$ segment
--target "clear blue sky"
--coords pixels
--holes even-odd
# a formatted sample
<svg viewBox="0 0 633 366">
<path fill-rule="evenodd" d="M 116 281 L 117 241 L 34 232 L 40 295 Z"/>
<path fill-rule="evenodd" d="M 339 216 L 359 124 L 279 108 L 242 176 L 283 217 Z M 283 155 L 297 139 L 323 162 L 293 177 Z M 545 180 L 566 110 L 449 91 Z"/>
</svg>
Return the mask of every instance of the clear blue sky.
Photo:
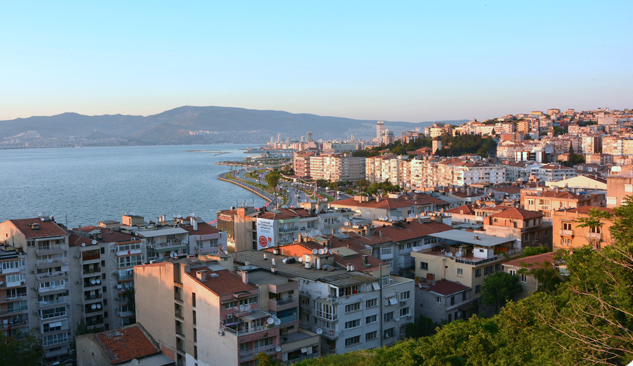
<svg viewBox="0 0 633 366">
<path fill-rule="evenodd" d="M 211 105 L 280 110 L 367 119 L 414 121 L 491 117 L 554 108 L 594 109 L 598 107 L 633 108 L 633 1 L 505 1 L 397 1 L 386 2 L 358 1 L 256 1 L 250 2 L 228 1 L 171 2 L 111 1 L 4 1 L 0 3 L 0 120 L 37 115 L 51 115 L 70 111 L 85 114 L 152 114 L 183 105 Z"/>
</svg>

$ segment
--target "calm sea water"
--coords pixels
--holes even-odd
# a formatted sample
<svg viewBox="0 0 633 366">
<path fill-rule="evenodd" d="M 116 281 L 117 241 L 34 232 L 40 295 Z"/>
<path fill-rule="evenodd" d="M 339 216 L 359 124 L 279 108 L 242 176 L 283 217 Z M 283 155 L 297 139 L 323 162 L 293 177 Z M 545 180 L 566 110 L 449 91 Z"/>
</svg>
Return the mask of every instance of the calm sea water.
<svg viewBox="0 0 633 366">
<path fill-rule="evenodd" d="M 59 223 L 67 223 L 71 227 L 94 225 L 103 220 L 120 220 L 123 213 L 134 213 L 152 220 L 163 214 L 170 218 L 175 214 L 184 215 L 194 213 L 206 221 L 214 220 L 218 210 L 245 203 L 258 206 L 266 203 L 261 198 L 232 184 L 217 180 L 218 173 L 228 170 L 228 166 L 214 165 L 215 162 L 227 160 L 242 160 L 246 155 L 243 151 L 248 145 L 232 145 L 113 147 L 39 149 L 0 150 L 0 220 L 34 217 L 41 213 L 51 213 Z M 226 151 L 230 153 L 216 156 L 209 153 L 191 153 L 184 150 Z"/>
</svg>

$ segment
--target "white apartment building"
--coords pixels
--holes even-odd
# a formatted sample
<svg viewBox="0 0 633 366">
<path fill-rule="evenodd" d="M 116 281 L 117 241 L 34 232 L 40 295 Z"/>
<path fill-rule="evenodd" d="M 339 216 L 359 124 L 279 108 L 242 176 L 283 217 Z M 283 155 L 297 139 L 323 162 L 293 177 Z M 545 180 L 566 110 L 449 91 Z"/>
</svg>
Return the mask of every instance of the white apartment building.
<svg viewBox="0 0 633 366">
<path fill-rule="evenodd" d="M 542 166 L 537 169 L 535 176 L 539 179 L 546 182 L 555 182 L 577 176 L 578 174 L 575 169 L 558 165 L 552 164 L 548 164 Z"/>
<path fill-rule="evenodd" d="M 365 158 L 361 157 L 354 157 L 350 154 L 347 153 L 343 154 L 338 154 L 314 156 L 310 156 L 310 175 L 314 180 L 323 179 L 333 181 L 356 181 L 365 178 Z"/>
</svg>

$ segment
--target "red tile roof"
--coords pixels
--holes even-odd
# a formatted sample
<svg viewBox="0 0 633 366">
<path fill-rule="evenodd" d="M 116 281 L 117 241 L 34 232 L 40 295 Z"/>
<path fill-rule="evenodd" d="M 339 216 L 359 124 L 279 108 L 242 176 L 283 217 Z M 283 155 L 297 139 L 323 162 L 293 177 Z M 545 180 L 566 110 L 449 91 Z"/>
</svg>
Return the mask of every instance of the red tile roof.
<svg viewBox="0 0 633 366">
<path fill-rule="evenodd" d="M 9 220 L 14 224 L 18 230 L 24 234 L 26 238 L 38 238 L 42 237 L 63 236 L 67 235 L 66 231 L 59 226 L 53 221 L 42 221 L 38 218 L 30 218 L 24 219 Z M 34 223 L 37 223 L 40 229 L 36 230 L 32 229 L 30 225 Z"/>
<path fill-rule="evenodd" d="M 202 281 L 197 278 L 195 272 L 187 272 L 188 275 L 196 281 L 207 287 L 210 291 L 219 296 L 231 294 L 244 291 L 248 291 L 256 289 L 256 287 L 250 284 L 245 284 L 240 276 L 233 273 L 228 270 L 220 270 L 218 271 L 208 272 L 206 280 Z M 209 273 L 214 273 L 218 277 L 209 275 Z"/>
<path fill-rule="evenodd" d="M 92 243 L 93 239 L 85 237 L 72 234 L 69 238 L 69 246 L 71 247 L 75 247 L 80 246 L 84 243 L 84 246 L 89 246 L 93 245 Z M 101 243 L 98 240 L 97 243 Z"/>
<path fill-rule="evenodd" d="M 185 225 L 181 224 L 180 227 L 181 228 L 188 231 L 190 236 L 191 235 L 204 235 L 217 234 L 221 231 L 214 226 L 210 225 L 206 223 L 198 223 L 198 230 L 196 231 L 193 230 L 193 226 L 189 224 Z"/>
<path fill-rule="evenodd" d="M 425 290 L 434 292 L 444 296 L 446 296 L 463 291 L 467 290 L 470 288 L 464 285 L 448 280 L 442 279 L 438 281 L 427 286 L 426 286 Z"/>
<path fill-rule="evenodd" d="M 331 207 L 356 207 L 381 208 L 390 210 L 392 209 L 416 206 L 421 206 L 435 204 L 433 205 L 441 206 L 448 205 L 448 202 L 427 194 L 415 194 L 413 195 L 402 195 L 398 198 L 389 198 L 387 195 L 381 198 L 380 202 L 377 202 L 375 198 L 365 202 L 359 202 L 352 198 L 336 201 L 331 203 Z"/>
<path fill-rule="evenodd" d="M 587 214 L 593 209 L 609 212 L 609 213 L 613 214 L 614 212 L 612 208 L 599 207 L 593 206 L 582 206 L 580 207 L 566 210 L 568 211 L 566 212 L 574 213 Z"/>
<path fill-rule="evenodd" d="M 128 362 L 134 359 L 138 359 L 160 353 L 161 351 L 156 343 L 140 324 L 137 324 L 121 328 L 117 330 L 99 333 L 95 335 L 105 348 L 111 360 L 111 364 L 115 365 Z"/>
<path fill-rule="evenodd" d="M 537 212 L 527 210 L 520 208 L 511 207 L 500 212 L 493 214 L 487 217 L 497 218 L 501 218 L 517 220 L 526 220 L 538 218 L 543 217 L 543 215 Z"/>
<path fill-rule="evenodd" d="M 374 230 L 377 232 L 373 235 L 379 236 L 382 230 L 382 236 L 390 239 L 395 242 L 399 242 L 424 237 L 428 235 L 451 230 L 455 230 L 452 226 L 432 221 L 428 223 L 420 223 L 413 221 L 411 221 L 404 224 L 404 227 L 392 226 L 378 227 Z"/>
<path fill-rule="evenodd" d="M 102 235 L 102 241 L 111 243 L 124 242 L 138 240 L 138 238 L 132 235 L 115 230 L 103 228 L 96 226 L 86 226 L 79 229 L 84 232 L 88 233 L 95 230 L 100 230 Z"/>
<path fill-rule="evenodd" d="M 543 263 L 548 262 L 553 264 L 555 260 L 556 254 L 557 253 L 551 252 L 520 258 L 506 262 L 503 266 L 510 266 L 526 268 L 531 268 Z"/>
<path fill-rule="evenodd" d="M 472 204 L 469 204 L 465 205 L 446 210 L 446 212 L 454 214 L 474 215 L 475 213 Z"/>
</svg>

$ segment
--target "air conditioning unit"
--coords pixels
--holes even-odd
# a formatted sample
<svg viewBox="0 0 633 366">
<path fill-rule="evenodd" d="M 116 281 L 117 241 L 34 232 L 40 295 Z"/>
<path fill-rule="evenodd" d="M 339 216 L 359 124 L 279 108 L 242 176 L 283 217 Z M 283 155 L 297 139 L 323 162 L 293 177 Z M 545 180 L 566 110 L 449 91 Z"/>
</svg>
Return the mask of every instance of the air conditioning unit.
<svg viewBox="0 0 633 366">
<path fill-rule="evenodd" d="M 233 314 L 227 314 L 227 319 L 232 319 L 233 318 Z"/>
<path fill-rule="evenodd" d="M 38 291 L 38 289 L 39 288 L 35 287 L 30 288 L 34 291 Z"/>
<path fill-rule="evenodd" d="M 76 281 L 76 284 L 81 284 L 81 281 Z"/>
<path fill-rule="evenodd" d="M 111 249 L 111 252 L 117 252 L 117 250 L 118 249 L 115 248 Z"/>
<path fill-rule="evenodd" d="M 82 257 L 79 255 L 76 255 L 72 256 L 76 259 L 78 259 Z"/>
<path fill-rule="evenodd" d="M 223 336 L 225 335 L 225 332 L 223 330 L 219 330 L 218 333 L 218 335 Z"/>
<path fill-rule="evenodd" d="M 33 311 L 33 315 L 37 315 L 35 316 L 39 315 L 39 312 L 38 311 Z"/>
<path fill-rule="evenodd" d="M 34 270 L 30 272 L 33 274 L 34 274 L 37 272 Z"/>
</svg>

